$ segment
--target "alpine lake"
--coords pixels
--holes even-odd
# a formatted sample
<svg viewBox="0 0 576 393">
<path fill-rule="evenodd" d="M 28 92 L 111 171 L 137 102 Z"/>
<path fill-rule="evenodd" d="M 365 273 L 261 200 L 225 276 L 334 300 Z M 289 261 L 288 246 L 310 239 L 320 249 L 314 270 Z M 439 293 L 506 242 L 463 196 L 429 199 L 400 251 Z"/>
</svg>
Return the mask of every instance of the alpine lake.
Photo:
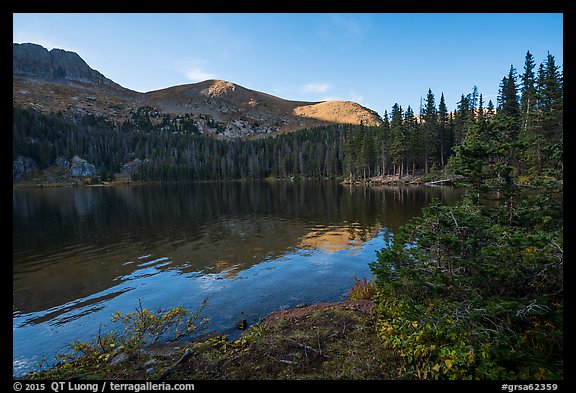
<svg viewBox="0 0 576 393">
<path fill-rule="evenodd" d="M 45 356 L 49 365 L 55 355 L 69 351 L 69 345 L 78 340 L 87 341 L 112 328 L 111 317 L 115 312 L 132 313 L 138 305 L 154 310 L 182 306 L 192 311 L 199 310 L 208 321 L 198 333 L 239 334 L 234 324 L 243 319 L 252 326 L 269 313 L 305 304 L 346 300 L 356 278 L 371 278 L 369 263 L 376 260 L 376 251 L 388 246 L 399 227 L 415 216 L 435 198 L 449 204 L 460 200 L 465 190 L 449 187 L 410 186 L 388 187 L 345 186 L 333 181 L 265 181 L 187 184 L 121 185 L 106 187 L 50 187 L 13 190 L 13 376 L 19 376 L 38 369 L 37 363 Z"/>
</svg>

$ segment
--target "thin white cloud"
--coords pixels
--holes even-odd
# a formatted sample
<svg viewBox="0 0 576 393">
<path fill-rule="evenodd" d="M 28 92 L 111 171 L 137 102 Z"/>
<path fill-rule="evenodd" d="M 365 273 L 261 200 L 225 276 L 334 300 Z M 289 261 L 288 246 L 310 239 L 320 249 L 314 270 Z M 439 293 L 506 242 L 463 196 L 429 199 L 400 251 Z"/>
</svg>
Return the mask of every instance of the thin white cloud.
<svg viewBox="0 0 576 393">
<path fill-rule="evenodd" d="M 343 98 L 335 96 L 325 96 L 321 98 L 321 101 L 346 101 Z"/>
<path fill-rule="evenodd" d="M 201 68 L 197 67 L 192 67 L 185 70 L 184 74 L 190 81 L 194 82 L 198 82 L 206 80 L 215 79 L 217 79 L 217 75 L 206 71 Z"/>
<path fill-rule="evenodd" d="M 364 96 L 356 93 L 355 92 L 351 92 L 350 95 L 351 99 L 350 100 L 359 104 L 363 105 L 364 103 Z"/>
<path fill-rule="evenodd" d="M 306 94 L 313 93 L 323 93 L 327 92 L 330 88 L 331 87 L 329 83 L 320 82 L 316 82 L 314 83 L 309 83 L 305 85 L 302 86 L 301 91 Z"/>
<path fill-rule="evenodd" d="M 194 82 L 199 82 L 211 79 L 218 79 L 218 75 L 216 73 L 208 71 L 208 68 L 205 61 L 201 59 L 195 58 L 185 60 L 177 62 L 174 67 L 178 72 L 186 77 L 189 81 Z"/>
<path fill-rule="evenodd" d="M 364 31 L 363 27 L 361 26 L 359 22 L 356 18 L 352 16 L 348 16 L 340 14 L 336 14 L 331 16 L 331 22 L 336 26 L 344 31 L 349 34 L 357 36 L 361 35 Z"/>
<path fill-rule="evenodd" d="M 354 92 L 351 92 L 344 97 L 331 95 L 322 97 L 321 100 L 324 101 L 350 101 L 355 102 L 361 105 L 366 105 L 364 101 L 365 101 L 365 97 Z"/>
</svg>

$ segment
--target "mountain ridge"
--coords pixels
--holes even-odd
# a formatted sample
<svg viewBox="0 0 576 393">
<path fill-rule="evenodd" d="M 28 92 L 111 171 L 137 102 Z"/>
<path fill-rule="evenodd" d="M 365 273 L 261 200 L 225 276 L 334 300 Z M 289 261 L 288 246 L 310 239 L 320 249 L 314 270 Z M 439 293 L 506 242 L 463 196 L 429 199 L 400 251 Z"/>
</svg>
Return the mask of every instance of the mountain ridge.
<svg viewBox="0 0 576 393">
<path fill-rule="evenodd" d="M 222 80 L 208 80 L 196 83 L 179 85 L 142 93 L 125 88 L 90 67 L 78 54 L 60 49 L 48 50 L 37 44 L 19 44 L 13 43 L 13 103 L 45 112 L 56 112 L 100 115 L 119 121 L 129 119 L 132 113 L 142 107 L 149 107 L 158 112 L 157 118 L 186 116 L 191 119 L 200 132 L 230 138 L 239 138 L 282 133 L 327 124 L 361 124 L 370 126 L 382 124 L 382 120 L 376 112 L 351 101 L 327 101 L 313 102 L 288 100 Z"/>
<path fill-rule="evenodd" d="M 40 45 L 31 43 L 21 44 L 13 43 L 13 75 L 45 78 L 48 80 L 68 80 L 98 84 L 107 84 L 119 87 L 120 85 L 107 78 L 98 71 L 91 68 L 77 53 L 55 48 L 49 51 Z"/>
</svg>

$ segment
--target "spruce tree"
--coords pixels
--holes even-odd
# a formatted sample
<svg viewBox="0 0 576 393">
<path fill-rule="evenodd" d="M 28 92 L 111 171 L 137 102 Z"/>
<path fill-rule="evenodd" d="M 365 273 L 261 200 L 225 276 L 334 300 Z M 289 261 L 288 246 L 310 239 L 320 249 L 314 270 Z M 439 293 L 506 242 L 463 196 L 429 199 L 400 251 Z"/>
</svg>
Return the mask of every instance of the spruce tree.
<svg viewBox="0 0 576 393">
<path fill-rule="evenodd" d="M 536 130 L 536 141 L 535 145 L 536 155 L 536 171 L 538 175 L 542 173 L 548 157 L 553 157 L 554 165 L 555 166 L 562 162 L 563 146 L 563 79 L 560 67 L 556 65 L 554 56 L 548 53 L 545 62 L 541 64 L 538 71 L 537 87 L 536 96 L 537 94 L 538 124 Z"/>
<path fill-rule="evenodd" d="M 423 157 L 425 173 L 429 173 L 429 164 L 436 162 L 435 152 L 439 143 L 438 138 L 438 116 L 435 104 L 435 98 L 430 88 L 426 96 L 425 105 L 423 108 L 422 120 L 423 124 L 421 142 L 423 146 Z"/>
<path fill-rule="evenodd" d="M 445 101 L 444 95 L 442 92 L 438 109 L 438 127 L 439 149 L 440 164 L 443 168 L 445 166 L 453 144 L 453 139 L 452 130 L 450 122 L 450 117 Z"/>
<path fill-rule="evenodd" d="M 478 102 L 478 89 L 476 85 L 475 86 L 474 84 L 472 93 L 471 93 L 467 96 L 469 103 L 470 114 L 470 118 L 473 122 L 476 121 L 477 113 L 476 108 L 477 110 Z"/>
<path fill-rule="evenodd" d="M 547 136 L 557 139 L 561 137 L 562 129 L 563 99 L 563 79 L 559 66 L 556 66 L 554 57 L 548 53 L 545 62 L 540 66 L 538 74 L 538 88 L 537 92 L 538 98 L 538 106 L 542 115 L 542 126 L 547 132 Z"/>
<path fill-rule="evenodd" d="M 536 81 L 534 71 L 535 62 L 532 54 L 528 51 L 526 54 L 524 68 L 524 72 L 521 78 L 521 106 L 522 130 L 525 131 L 532 125 L 532 121 L 530 119 L 534 114 L 536 106 L 536 87 L 535 85 Z"/>
<path fill-rule="evenodd" d="M 416 163 L 421 161 L 424 148 L 422 136 L 420 131 L 421 129 L 418 124 L 411 106 L 408 106 L 404 115 L 403 127 L 405 135 L 406 154 L 407 166 L 411 164 L 412 170 L 412 175 L 415 175 Z M 406 168 L 406 172 L 408 172 L 408 168 Z"/>
<path fill-rule="evenodd" d="M 471 119 L 470 112 L 471 114 L 469 99 L 462 94 L 460 100 L 457 104 L 457 108 L 454 117 L 454 131 L 455 145 L 460 145 L 464 140 L 469 129 L 473 123 L 473 119 Z"/>
<path fill-rule="evenodd" d="M 498 99 L 498 114 L 505 116 L 510 123 L 509 128 L 510 138 L 515 139 L 519 128 L 520 110 L 520 106 L 518 96 L 518 89 L 516 83 L 517 76 L 515 68 L 511 66 L 508 76 L 503 78 L 500 87 Z"/>
<path fill-rule="evenodd" d="M 477 121 L 479 124 L 483 124 L 486 121 L 484 113 L 484 103 L 482 93 L 481 95 L 480 93 L 479 98 L 477 113 Z"/>
<path fill-rule="evenodd" d="M 521 150 L 520 154 L 519 171 L 521 175 L 527 168 L 533 167 L 535 155 L 534 148 L 538 142 L 536 141 L 537 137 L 536 123 L 537 121 L 537 100 L 536 81 L 534 71 L 535 64 L 532 54 L 528 51 L 526 54 L 524 66 L 524 72 L 521 78 L 521 106 L 519 144 Z"/>
<path fill-rule="evenodd" d="M 401 106 L 396 103 L 392 106 L 390 125 L 391 147 L 391 157 L 393 164 L 395 174 L 398 173 L 400 179 L 404 168 L 403 166 L 407 150 L 406 145 L 406 137 L 403 122 L 403 111 Z"/>
<path fill-rule="evenodd" d="M 390 148 L 391 143 L 390 132 L 390 123 L 388 113 L 386 110 L 383 117 L 383 124 L 381 128 L 380 137 L 380 146 L 381 172 L 381 176 L 389 175 L 389 171 L 390 165 L 389 166 L 390 153 L 391 149 Z"/>
<path fill-rule="evenodd" d="M 495 114 L 495 107 L 492 101 L 493 100 L 489 100 L 486 110 L 486 116 L 490 118 L 491 117 Z"/>
</svg>

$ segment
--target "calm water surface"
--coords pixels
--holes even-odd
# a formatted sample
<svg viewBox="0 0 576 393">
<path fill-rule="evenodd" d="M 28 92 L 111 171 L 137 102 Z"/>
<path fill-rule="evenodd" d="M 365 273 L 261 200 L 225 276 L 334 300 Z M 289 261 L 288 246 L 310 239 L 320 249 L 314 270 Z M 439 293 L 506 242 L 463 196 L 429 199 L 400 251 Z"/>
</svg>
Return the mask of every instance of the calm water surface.
<svg viewBox="0 0 576 393">
<path fill-rule="evenodd" d="M 91 340 L 101 327 L 105 332 L 114 311 L 132 312 L 141 298 L 143 306 L 152 309 L 182 306 L 195 310 L 206 300 L 203 315 L 211 320 L 202 333 L 217 332 L 233 334 L 235 322 L 242 318 L 253 324 L 270 312 L 302 304 L 344 300 L 356 277 L 370 277 L 369 262 L 375 260 L 375 251 L 385 247 L 393 233 L 436 197 L 450 203 L 461 198 L 462 190 L 443 187 L 377 188 L 347 187 L 331 182 L 237 183 L 33 189 L 13 190 L 13 374 L 17 375 L 37 369 L 36 363 L 44 354 L 49 361 L 58 353 L 67 352 L 67 344 L 77 340 Z"/>
</svg>

